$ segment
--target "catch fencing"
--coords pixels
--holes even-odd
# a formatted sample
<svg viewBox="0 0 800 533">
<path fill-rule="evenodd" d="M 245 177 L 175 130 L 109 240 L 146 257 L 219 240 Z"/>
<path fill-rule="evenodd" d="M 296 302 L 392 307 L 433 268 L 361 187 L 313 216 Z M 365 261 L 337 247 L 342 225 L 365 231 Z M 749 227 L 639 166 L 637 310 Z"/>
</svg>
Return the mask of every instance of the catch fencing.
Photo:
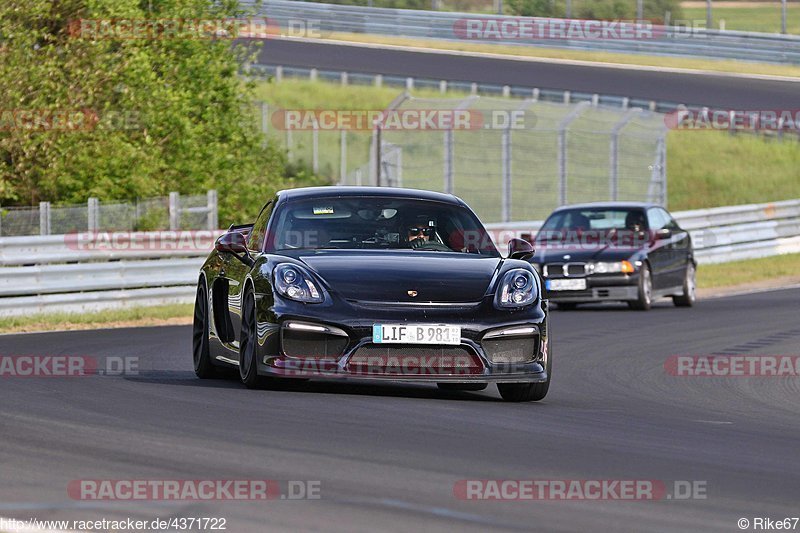
<svg viewBox="0 0 800 533">
<path fill-rule="evenodd" d="M 216 229 L 218 225 L 218 208 L 217 191 L 211 190 L 205 195 L 193 195 L 183 196 L 173 191 L 169 196 L 141 199 L 134 202 L 102 202 L 95 198 L 89 198 L 86 204 L 53 206 L 48 202 L 40 202 L 38 206 L 28 207 L 0 207 L 0 236 L 49 235 L 55 233 L 88 232 L 101 230 L 110 231 L 139 231 L 165 229 Z"/>
</svg>

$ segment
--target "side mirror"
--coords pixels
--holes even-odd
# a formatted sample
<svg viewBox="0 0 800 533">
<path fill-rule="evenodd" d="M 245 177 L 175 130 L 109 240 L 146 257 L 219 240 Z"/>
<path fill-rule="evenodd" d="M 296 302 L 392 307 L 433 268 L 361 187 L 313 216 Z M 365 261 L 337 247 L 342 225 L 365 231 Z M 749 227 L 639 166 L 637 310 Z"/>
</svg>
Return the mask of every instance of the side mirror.
<svg viewBox="0 0 800 533">
<path fill-rule="evenodd" d="M 508 242 L 508 257 L 511 259 L 527 260 L 533 257 L 535 250 L 532 244 L 526 240 L 514 238 Z"/>
<path fill-rule="evenodd" d="M 231 231 L 222 235 L 215 243 L 215 248 L 218 252 L 234 254 L 237 258 L 249 266 L 252 266 L 253 261 L 246 246 L 245 236 L 241 233 L 237 231 Z M 242 256 L 238 255 L 240 254 L 245 254 Z"/>
<path fill-rule="evenodd" d="M 658 230 L 655 232 L 655 239 L 657 240 L 661 240 L 671 238 L 672 234 L 671 230 L 667 228 L 663 228 Z"/>
</svg>

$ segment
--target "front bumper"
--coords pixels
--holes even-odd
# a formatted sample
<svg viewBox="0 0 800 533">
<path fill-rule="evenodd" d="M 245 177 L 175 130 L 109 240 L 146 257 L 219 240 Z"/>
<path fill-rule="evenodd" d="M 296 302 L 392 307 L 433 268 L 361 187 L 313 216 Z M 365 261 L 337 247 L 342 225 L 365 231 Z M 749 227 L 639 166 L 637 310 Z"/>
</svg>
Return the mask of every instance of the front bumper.
<svg viewBox="0 0 800 533">
<path fill-rule="evenodd" d="M 614 301 L 627 301 L 636 300 L 638 296 L 639 272 L 626 275 L 622 274 L 616 275 L 590 275 L 585 277 L 587 286 L 586 290 L 545 291 L 545 295 L 551 302 L 572 303 Z"/>
<path fill-rule="evenodd" d="M 539 306 L 512 312 L 495 310 L 490 301 L 461 306 L 419 307 L 366 306 L 351 303 L 335 306 L 337 312 L 322 307 L 277 301 L 269 310 L 270 322 L 258 326 L 265 334 L 260 337 L 259 374 L 274 377 L 343 380 L 386 380 L 390 381 L 451 383 L 488 382 L 546 382 L 549 352 L 546 312 Z M 372 328 L 375 323 L 419 323 L 460 325 L 462 337 L 459 345 L 372 344 Z M 501 343 L 496 342 L 502 337 L 501 341 L 510 341 L 504 346 L 524 346 L 525 359 L 509 361 Z M 317 330 L 304 338 L 288 326 L 298 324 L 313 326 Z M 502 332 L 518 332 L 524 327 L 527 333 L 502 336 Z"/>
</svg>

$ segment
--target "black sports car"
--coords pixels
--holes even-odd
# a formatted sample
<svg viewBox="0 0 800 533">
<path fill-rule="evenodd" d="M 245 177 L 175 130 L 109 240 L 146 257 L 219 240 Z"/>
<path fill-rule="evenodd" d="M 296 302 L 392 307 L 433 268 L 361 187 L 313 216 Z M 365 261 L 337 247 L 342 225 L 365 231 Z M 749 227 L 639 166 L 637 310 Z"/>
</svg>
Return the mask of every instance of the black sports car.
<svg viewBox="0 0 800 533">
<path fill-rule="evenodd" d="M 463 201 L 451 195 L 398 188 L 321 187 L 281 191 L 265 205 L 254 224 L 231 227 L 218 241 L 200 271 L 195 305 L 193 351 L 195 372 L 201 379 L 213 376 L 218 366 L 236 366 L 245 386 L 290 378 L 359 378 L 435 382 L 443 389 L 480 390 L 495 381 L 503 399 L 514 401 L 540 400 L 548 393 L 552 364 L 546 300 L 542 299 L 540 278 L 529 261 L 533 254 L 532 244 L 516 238 L 509 242 L 509 259 L 500 255 L 476 216 Z"/>
<path fill-rule="evenodd" d="M 632 309 L 649 310 L 654 299 L 670 296 L 676 306 L 692 306 L 695 301 L 695 284 L 696 262 L 689 233 L 681 228 L 664 208 L 653 204 L 625 202 L 577 204 L 560 208 L 549 216 L 535 237 L 536 251 L 534 263 L 544 279 L 546 297 L 560 308 L 570 309 L 581 303 L 604 301 L 625 301 Z"/>
</svg>

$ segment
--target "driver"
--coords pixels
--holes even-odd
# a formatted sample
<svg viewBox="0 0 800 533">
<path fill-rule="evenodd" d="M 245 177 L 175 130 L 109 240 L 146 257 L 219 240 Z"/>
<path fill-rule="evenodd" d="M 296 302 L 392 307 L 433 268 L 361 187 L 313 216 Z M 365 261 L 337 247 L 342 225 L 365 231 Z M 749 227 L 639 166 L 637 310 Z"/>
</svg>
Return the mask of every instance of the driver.
<svg viewBox="0 0 800 533">
<path fill-rule="evenodd" d="M 425 217 L 419 217 L 412 223 L 407 226 L 407 241 L 412 248 L 417 248 L 423 246 L 432 240 L 435 230 L 434 222 Z"/>
</svg>

